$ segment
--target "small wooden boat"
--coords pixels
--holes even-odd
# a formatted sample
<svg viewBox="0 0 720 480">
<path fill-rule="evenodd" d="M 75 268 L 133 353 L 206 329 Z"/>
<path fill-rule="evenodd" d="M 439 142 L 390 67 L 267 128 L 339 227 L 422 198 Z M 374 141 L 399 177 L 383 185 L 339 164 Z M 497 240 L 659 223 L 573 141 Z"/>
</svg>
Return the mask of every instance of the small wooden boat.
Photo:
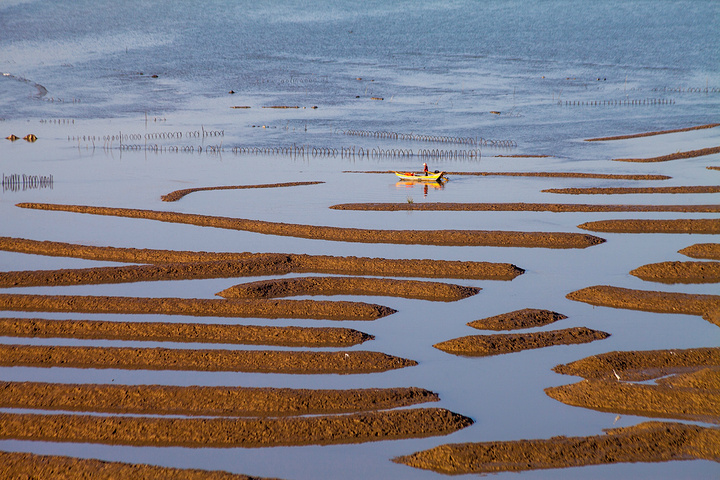
<svg viewBox="0 0 720 480">
<path fill-rule="evenodd" d="M 410 172 L 399 172 L 395 171 L 394 174 L 404 181 L 435 182 L 441 182 L 446 179 L 444 176 L 446 172 L 428 173 L 426 174 L 422 172 L 418 173 Z"/>
</svg>

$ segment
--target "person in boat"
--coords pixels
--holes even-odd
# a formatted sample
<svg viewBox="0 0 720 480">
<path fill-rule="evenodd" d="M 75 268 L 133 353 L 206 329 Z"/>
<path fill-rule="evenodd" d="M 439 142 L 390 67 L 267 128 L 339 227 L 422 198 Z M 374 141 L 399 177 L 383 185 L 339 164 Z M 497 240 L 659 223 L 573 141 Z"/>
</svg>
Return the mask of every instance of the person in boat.
<svg viewBox="0 0 720 480">
<path fill-rule="evenodd" d="M 428 174 L 428 168 L 427 163 L 423 163 L 423 167 L 424 175 L 427 176 Z"/>
</svg>

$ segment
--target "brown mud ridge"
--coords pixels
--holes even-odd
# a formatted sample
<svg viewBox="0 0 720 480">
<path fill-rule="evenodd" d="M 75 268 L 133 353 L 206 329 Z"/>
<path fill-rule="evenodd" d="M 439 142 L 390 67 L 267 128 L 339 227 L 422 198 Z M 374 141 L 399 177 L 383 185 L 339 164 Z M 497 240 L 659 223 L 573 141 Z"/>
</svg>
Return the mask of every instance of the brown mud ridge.
<svg viewBox="0 0 720 480">
<path fill-rule="evenodd" d="M 678 253 L 694 258 L 717 260 L 720 260 L 720 244 L 716 243 L 706 243 L 704 244 L 695 244 L 680 250 Z"/>
<path fill-rule="evenodd" d="M 322 352 L 258 350 L 219 350 L 148 348 L 41 346 L 24 345 L 0 345 L 0 366 L 22 366 L 46 368 L 54 367 L 99 369 L 209 371 L 224 371 L 295 374 L 361 374 L 387 371 L 417 365 L 415 361 L 372 351 Z"/>
<path fill-rule="evenodd" d="M 713 128 L 719 126 L 720 124 L 716 123 L 712 124 L 709 124 L 684 128 L 660 131 L 646 132 L 642 133 L 625 135 L 596 138 L 586 139 L 587 142 L 621 140 L 660 135 L 665 134 L 685 132 L 697 130 Z"/>
<path fill-rule="evenodd" d="M 589 222 L 580 225 L 577 227 L 587 230 L 598 232 L 627 233 L 654 233 L 677 234 L 720 234 L 720 219 L 686 219 L 664 220 L 632 219 L 625 219 L 623 220 L 609 220 Z"/>
<path fill-rule="evenodd" d="M 360 275 L 511 280 L 525 271 L 513 264 L 501 263 L 423 259 L 393 259 L 358 257 L 341 257 L 298 254 L 264 254 L 178 251 L 89 246 L 57 242 L 40 241 L 0 236 L 0 250 L 43 255 L 72 257 L 96 260 L 155 264 L 154 268 L 150 266 L 114 267 L 96 274 L 94 269 L 77 269 L 88 274 L 70 275 L 72 284 L 84 281 L 88 282 L 98 274 L 106 281 L 113 278 L 134 278 L 146 281 L 155 278 L 169 279 L 176 278 L 183 279 L 196 278 L 211 274 L 228 276 L 269 275 L 292 273 L 318 273 Z M 58 270 L 51 274 L 36 273 L 31 275 L 45 275 L 35 285 L 55 285 L 54 281 L 59 281 L 60 272 L 69 272 L 73 270 Z M 0 274 L 5 279 L 4 286 L 19 279 L 10 280 L 10 273 Z M 157 265 L 167 263 L 176 264 L 169 267 Z M 180 266 L 180 262 L 192 264 Z M 53 275 L 51 282 L 49 275 Z"/>
<path fill-rule="evenodd" d="M 186 343 L 190 342 L 228 344 L 287 346 L 294 347 L 346 347 L 360 344 L 375 337 L 353 329 L 324 327 L 280 327 L 191 323 L 141 322 L 104 321 L 86 320 L 57 320 L 14 318 L 0 318 L 0 336 L 42 338 L 63 338 L 174 342 Z"/>
<path fill-rule="evenodd" d="M 296 186 L 315 185 L 325 183 L 321 181 L 310 181 L 306 182 L 292 182 L 269 184 L 250 185 L 228 186 L 204 187 L 191 188 L 179 190 L 177 190 L 161 196 L 161 200 L 167 202 L 173 202 L 178 200 L 191 193 L 202 191 L 232 190 L 243 189 L 272 188 L 278 188 Z"/>
<path fill-rule="evenodd" d="M 29 409 L 155 415 L 252 417 L 337 414 L 388 409 L 439 401 L 438 395 L 430 391 L 413 387 L 401 388 L 334 390 L 320 390 L 277 388 L 209 387 L 194 386 L 186 387 L 155 385 L 124 385 L 62 384 L 27 382 L 0 382 L 0 405 L 4 408 L 22 408 Z"/>
<path fill-rule="evenodd" d="M 211 471 L 195 469 L 183 469 L 142 464 L 134 464 L 50 455 L 42 455 L 14 452 L 0 452 L 0 477 L 8 479 L 42 479 L 65 480 L 90 479 L 97 480 L 110 480 L 134 478 L 148 480 L 262 480 L 262 477 L 252 477 L 240 474 L 234 474 L 222 471 Z"/>
<path fill-rule="evenodd" d="M 547 395 L 566 404 L 597 410 L 622 414 L 681 419 L 720 424 L 720 348 L 705 348 L 701 349 L 612 352 L 590 357 L 567 364 L 555 366 L 554 371 L 565 374 L 581 376 L 586 379 L 579 383 L 544 389 Z M 655 385 L 634 382 L 645 382 L 656 379 Z"/>
<path fill-rule="evenodd" d="M 238 300 L 216 299 L 168 298 L 117 297 L 109 296 L 61 296 L 0 294 L 0 310 L 16 311 L 134 314 L 151 314 L 229 317 L 296 318 L 339 320 L 374 320 L 395 313 L 396 310 L 384 306 L 359 302 L 304 300 Z"/>
<path fill-rule="evenodd" d="M 720 166 L 710 166 L 706 167 L 707 169 L 712 170 L 720 170 Z"/>
<path fill-rule="evenodd" d="M 46 415 L 0 413 L 0 438 L 5 439 L 121 445 L 170 446 L 201 448 L 246 448 L 303 445 L 321 445 L 344 444 L 407 438 L 419 438 L 448 434 L 473 424 L 471 419 L 444 409 L 434 408 L 420 408 L 351 414 L 347 415 L 249 419 L 231 418 L 168 418 L 146 417 L 110 417 L 60 414 Z"/>
<path fill-rule="evenodd" d="M 670 284 L 677 283 L 720 283 L 720 262 L 687 262 L 669 261 L 659 263 L 644 265 L 631 271 L 630 274 L 642 279 L 643 280 Z"/>
<path fill-rule="evenodd" d="M 524 232 L 468 230 L 379 230 L 291 224 L 234 218 L 134 209 L 31 203 L 19 203 L 19 207 L 45 210 L 137 218 L 218 228 L 241 230 L 264 234 L 332 241 L 370 243 L 439 245 L 448 246 L 488 246 L 542 248 L 584 248 L 602 243 L 604 239 L 585 234 L 558 232 Z"/>
<path fill-rule="evenodd" d="M 716 193 L 720 192 L 720 186 L 677 186 L 673 187 L 646 187 L 642 188 L 630 187 L 623 187 L 559 188 L 541 190 L 545 193 L 549 193 L 579 195 L 593 195 L 598 194 L 602 195 L 627 194 L 695 194 Z M 696 206 L 688 205 L 686 206 L 666 206 L 669 208 L 680 208 L 684 207 L 688 210 L 677 210 L 682 211 L 695 212 L 694 208 L 713 208 L 717 209 L 717 205 L 700 205 Z M 718 210 L 708 210 L 712 212 Z"/>
<path fill-rule="evenodd" d="M 566 294 L 566 298 L 598 306 L 602 306 L 661 313 L 672 313 L 692 315 L 698 315 L 715 324 L 720 326 L 720 295 L 708 295 L 636 290 L 610 286 L 592 286 Z"/>
<path fill-rule="evenodd" d="M 709 213 L 720 212 L 720 205 L 609 205 L 575 204 L 527 203 L 439 203 L 435 202 L 421 203 L 350 203 L 333 205 L 328 208 L 339 210 L 386 211 L 525 211 L 562 213 L 567 212 L 694 212 Z"/>
<path fill-rule="evenodd" d="M 720 153 L 720 146 L 713 147 L 696 150 L 675 153 L 661 156 L 646 158 L 626 158 L 612 159 L 613 161 L 628 162 L 640 162 L 644 163 L 651 162 L 661 162 L 682 159 L 692 158 Z"/>
<path fill-rule="evenodd" d="M 720 462 L 720 430 L 685 424 L 656 422 L 647 422 L 635 426 L 607 430 L 604 435 L 581 437 L 569 437 L 561 436 L 545 439 L 454 444 L 444 445 L 410 455 L 394 458 L 393 462 L 446 474 L 471 474 L 574 467 L 632 462 L 662 462 L 676 460 L 703 459 Z"/>
<path fill-rule="evenodd" d="M 497 355 L 553 346 L 562 345 L 582 344 L 607 338 L 611 334 L 582 327 L 577 327 L 560 330 L 535 332 L 529 333 L 482 335 L 467 336 L 453 339 L 433 345 L 434 347 L 451 354 L 465 356 L 476 357 Z"/>
<path fill-rule="evenodd" d="M 467 323 L 467 325 L 480 330 L 492 330 L 497 331 L 523 329 L 544 326 L 567 318 L 566 316 L 559 313 L 547 310 L 535 309 L 523 309 L 477 320 Z"/>
<path fill-rule="evenodd" d="M 571 172 L 472 172 L 446 171 L 446 175 L 473 176 L 501 176 L 524 177 L 539 177 L 562 178 L 586 178 L 616 180 L 666 180 L 673 177 L 663 175 L 641 174 L 607 174 L 593 173 Z M 392 174 L 395 172 L 388 170 L 386 171 L 343 171 L 342 173 Z"/>
<path fill-rule="evenodd" d="M 481 289 L 479 288 L 436 282 L 359 277 L 294 277 L 290 278 L 266 280 L 236 285 L 220 292 L 216 295 L 226 298 L 273 298 L 306 295 L 360 295 L 391 296 L 434 301 L 443 301 L 448 302 L 460 300 L 477 294 Z"/>
</svg>

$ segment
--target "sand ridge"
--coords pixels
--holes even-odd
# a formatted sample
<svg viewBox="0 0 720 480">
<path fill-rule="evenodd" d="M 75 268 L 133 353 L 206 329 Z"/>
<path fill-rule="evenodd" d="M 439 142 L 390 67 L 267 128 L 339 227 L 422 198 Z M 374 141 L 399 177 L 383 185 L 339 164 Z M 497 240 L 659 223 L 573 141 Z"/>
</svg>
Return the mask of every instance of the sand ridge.
<svg viewBox="0 0 720 480">
<path fill-rule="evenodd" d="M 476 357 L 497 355 L 553 346 L 579 344 L 605 339 L 611 335 L 607 333 L 583 327 L 575 327 L 561 330 L 508 334 L 477 335 L 467 336 L 453 339 L 433 345 L 437 349 L 456 355 Z"/>
<path fill-rule="evenodd" d="M 204 187 L 199 187 L 177 190 L 161 196 L 161 200 L 167 202 L 174 202 L 179 200 L 188 194 L 201 191 L 211 191 L 230 190 L 247 189 L 270 188 L 279 188 L 295 186 L 301 186 L 321 184 L 326 182 L 318 181 L 308 181 L 306 182 L 291 182 L 268 184 L 248 185 L 226 186 Z"/>
<path fill-rule="evenodd" d="M 209 227 L 248 231 L 264 234 L 333 241 L 368 243 L 408 244 L 459 246 L 483 246 L 545 248 L 585 248 L 602 243 L 604 239 L 592 235 L 563 232 L 533 232 L 466 230 L 380 230 L 292 224 L 224 217 L 135 209 L 35 203 L 19 203 L 17 207 L 54 211 L 62 211 L 96 215 L 105 215 L 144 219 Z"/>
<path fill-rule="evenodd" d="M 586 142 L 607 141 L 629 139 L 660 135 L 706 129 L 712 128 L 720 126 L 717 122 L 712 124 L 708 124 L 690 127 L 675 129 L 656 131 L 616 136 L 604 137 L 585 139 Z"/>
<path fill-rule="evenodd" d="M 521 329 L 544 326 L 569 317 L 559 313 L 547 310 L 527 308 L 469 322 L 467 325 L 480 330 L 494 330 L 496 331 Z"/>
<path fill-rule="evenodd" d="M 702 244 L 695 244 L 680 250 L 678 253 L 694 258 L 716 260 L 720 260 L 720 243 L 706 243 Z"/>
<path fill-rule="evenodd" d="M 692 158 L 720 153 L 720 146 L 715 146 L 696 150 L 681 152 L 660 156 L 645 158 L 622 158 L 612 159 L 613 161 L 628 162 L 661 162 L 682 159 Z"/>
<path fill-rule="evenodd" d="M 242 275 L 245 268 L 248 275 L 296 273 L 320 273 L 354 275 L 511 280 L 525 271 L 513 264 L 469 261 L 454 261 L 430 259 L 400 259 L 273 253 L 200 252 L 89 246 L 59 242 L 41 241 L 0 236 L 0 250 L 31 254 L 71 257 L 95 260 L 155 264 L 156 268 L 136 265 L 128 267 L 103 267 L 99 270 L 91 269 L 76 269 L 79 274 L 71 274 L 72 270 L 57 270 L 52 273 L 33 272 L 18 274 L 8 272 L 0 273 L 0 278 L 5 278 L 5 284 L 19 282 L 21 277 L 41 279 L 36 281 L 50 283 L 60 278 L 59 272 L 72 278 L 72 282 L 92 282 L 97 274 L 100 278 L 127 278 L 147 280 L 155 278 L 170 279 L 174 278 L 183 279 L 204 275 L 233 276 Z M 176 265 L 182 263 L 201 264 L 184 266 Z M 173 264 L 166 267 L 160 264 Z"/>
<path fill-rule="evenodd" d="M 405 438 L 418 438 L 448 434 L 471 425 L 471 419 L 441 408 L 409 409 L 356 413 L 347 415 L 249 419 L 216 417 L 210 418 L 176 418 L 99 416 L 58 414 L 46 415 L 0 413 L 0 438 L 6 439 L 122 445 L 165 446 L 177 446 L 195 448 L 244 448 L 301 445 L 333 445 Z"/>
<path fill-rule="evenodd" d="M 216 294 L 225 298 L 273 298 L 304 295 L 359 295 L 392 296 L 424 300 L 449 302 L 467 298 L 480 292 L 479 288 L 436 282 L 360 277 L 320 277 L 312 276 L 265 280 L 235 285 Z"/>
<path fill-rule="evenodd" d="M 9 345 L 0 344 L 0 365 L 11 366 L 82 368 L 138 370 L 226 371 L 296 374 L 362 374 L 387 371 L 417 365 L 415 361 L 377 352 L 356 350 L 342 351 L 330 351 L 244 350 L 108 347 L 88 347 Z"/>
<path fill-rule="evenodd" d="M 598 232 L 627 233 L 655 233 L 678 234 L 720 234 L 720 219 L 678 219 L 668 220 L 646 219 L 626 219 L 622 220 L 605 220 L 589 222 L 578 225 L 578 228 Z"/>
<path fill-rule="evenodd" d="M 0 318 L 0 336 L 44 338 L 69 338 L 172 342 L 186 342 L 303 347 L 346 347 L 360 344 L 375 337 L 353 329 L 337 327 L 280 327 L 245 325 L 190 323 L 140 322 L 82 320 L 56 320 L 16 318 Z"/>
<path fill-rule="evenodd" d="M 713 213 L 720 212 L 720 205 L 609 205 L 575 204 L 529 203 L 440 203 L 436 202 L 406 203 L 350 203 L 333 205 L 328 208 L 339 210 L 384 211 L 523 211 L 564 213 L 565 212 L 692 212 Z"/>
<path fill-rule="evenodd" d="M 542 192 L 547 193 L 579 195 L 607 195 L 630 194 L 707 194 L 720 192 L 720 186 L 674 186 L 672 187 L 599 187 L 577 188 L 555 188 L 542 190 Z M 687 205 L 685 206 L 656 206 L 659 208 L 669 208 L 673 210 L 654 210 L 657 211 L 686 211 L 690 212 L 703 210 L 695 210 L 696 208 L 703 209 L 709 209 L 706 211 L 717 211 L 718 205 Z M 636 210 L 639 211 L 654 211 L 652 210 Z M 683 207 L 688 210 L 682 210 Z M 676 208 L 680 210 L 674 210 Z"/>
<path fill-rule="evenodd" d="M 706 459 L 720 462 L 720 429 L 675 423 L 647 422 L 635 426 L 607 430 L 604 435 L 581 437 L 558 436 L 547 439 L 466 443 L 443 445 L 392 460 L 398 463 L 446 474 L 470 474 L 548 469 L 631 462 L 663 462 L 673 460 Z"/>
<path fill-rule="evenodd" d="M 76 479 L 114 480 L 122 478 L 139 478 L 145 480 L 263 480 L 263 478 L 225 472 L 216 470 L 212 471 L 193 469 L 184 469 L 141 464 L 135 464 L 49 455 L 40 455 L 17 452 L 0 452 L 0 478 L 29 479 L 78 480 Z"/>
<path fill-rule="evenodd" d="M 647 281 L 666 283 L 716 283 L 720 282 L 720 262 L 696 262 L 688 261 L 684 262 L 674 261 L 669 261 L 652 264 L 644 265 L 630 271 L 630 274 Z"/>
<path fill-rule="evenodd" d="M 153 415 L 255 417 L 330 414 L 390 409 L 423 403 L 439 401 L 439 396 L 427 390 L 413 387 L 401 388 L 379 388 L 336 390 L 310 389 L 187 386 L 96 384 L 70 384 L 27 382 L 0 382 L 0 407 L 10 408 Z"/>
<path fill-rule="evenodd" d="M 384 306 L 359 302 L 312 300 L 257 300 L 170 298 L 122 297 L 104 296 L 46 295 L 0 294 L 0 308 L 6 310 L 27 311 L 91 313 L 152 314 L 232 317 L 297 318 L 337 320 L 372 320 L 393 314 L 396 310 Z"/>
</svg>

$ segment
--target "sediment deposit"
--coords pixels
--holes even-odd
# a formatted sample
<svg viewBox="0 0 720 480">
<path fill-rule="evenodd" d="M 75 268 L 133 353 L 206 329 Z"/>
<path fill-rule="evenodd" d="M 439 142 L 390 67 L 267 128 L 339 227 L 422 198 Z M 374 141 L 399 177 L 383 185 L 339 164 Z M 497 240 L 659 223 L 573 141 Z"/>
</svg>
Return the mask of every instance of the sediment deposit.
<svg viewBox="0 0 720 480">
<path fill-rule="evenodd" d="M 720 260 L 720 243 L 705 243 L 701 244 L 695 244 L 680 250 L 678 253 L 694 258 L 716 260 Z"/>
<path fill-rule="evenodd" d="M 333 205 L 328 208 L 340 210 L 381 211 L 523 211 L 563 213 L 570 212 L 689 212 L 711 213 L 720 212 L 720 205 L 608 205 L 574 204 L 530 203 L 439 203 L 435 202 L 409 203 L 350 203 Z"/>
<path fill-rule="evenodd" d="M 674 283 L 716 283 L 720 282 L 720 262 L 689 262 L 668 261 L 659 263 L 644 265 L 631 271 L 630 274 L 647 281 L 673 284 Z"/>
<path fill-rule="evenodd" d="M 547 325 L 567 318 L 566 316 L 559 313 L 547 310 L 528 308 L 473 321 L 467 324 L 471 327 L 482 330 L 492 330 L 496 331 L 507 330 L 513 330 L 537 327 Z"/>
<path fill-rule="evenodd" d="M 613 161 L 630 162 L 661 162 L 682 159 L 692 158 L 720 153 L 720 146 L 712 147 L 689 151 L 672 153 L 667 155 L 645 158 L 623 158 L 613 159 Z"/>
<path fill-rule="evenodd" d="M 720 186 L 675 186 L 673 187 L 599 187 L 577 188 L 555 188 L 542 190 L 542 192 L 549 193 L 579 195 L 597 195 L 640 194 L 710 194 L 720 192 Z M 695 208 L 717 208 L 717 205 L 702 205 L 698 206 L 688 205 L 686 206 L 669 206 L 673 208 L 679 207 L 681 211 L 693 212 Z M 682 210 L 683 207 L 688 210 Z"/>
<path fill-rule="evenodd" d="M 161 196 L 161 200 L 167 202 L 173 202 L 178 200 L 191 193 L 202 191 L 211 191 L 228 190 L 247 189 L 270 188 L 278 188 L 296 186 L 312 185 L 326 183 L 321 181 L 310 181 L 306 182 L 290 182 L 270 184 L 249 185 L 227 186 L 204 187 L 200 187 L 177 190 Z"/>
<path fill-rule="evenodd" d="M 708 124 L 684 128 L 647 132 L 615 136 L 603 137 L 587 139 L 585 141 L 589 142 L 602 141 L 609 141 L 629 139 L 660 135 L 673 133 L 677 133 L 712 128 L 720 126 L 717 122 L 712 124 Z"/>
<path fill-rule="evenodd" d="M 598 232 L 627 233 L 654 233 L 677 234 L 720 234 L 720 219 L 681 219 L 667 220 L 645 219 L 626 219 L 622 220 L 609 220 L 588 222 L 577 226 L 578 228 Z"/>
</svg>

